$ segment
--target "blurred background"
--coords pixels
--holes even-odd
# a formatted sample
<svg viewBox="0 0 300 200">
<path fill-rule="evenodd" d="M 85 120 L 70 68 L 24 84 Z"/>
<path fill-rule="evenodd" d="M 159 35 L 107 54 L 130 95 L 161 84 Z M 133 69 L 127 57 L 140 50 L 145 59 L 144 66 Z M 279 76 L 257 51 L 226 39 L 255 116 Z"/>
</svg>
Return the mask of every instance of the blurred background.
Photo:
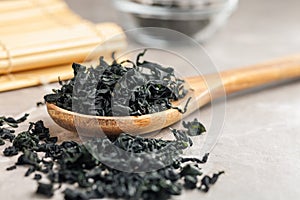
<svg viewBox="0 0 300 200">
<path fill-rule="evenodd" d="M 214 61 L 220 69 L 225 69 L 233 67 L 256 63 L 263 60 L 271 59 L 275 57 L 292 54 L 300 51 L 300 26 L 299 24 L 300 14 L 299 10 L 300 6 L 300 1 L 296 0 L 263 0 L 240 0 L 237 8 L 226 24 L 222 27 L 203 44 Z M 85 0 L 84 3 L 80 0 L 65 0 L 73 10 L 85 18 L 94 22 L 103 22 L 110 21 L 115 22 L 124 27 L 125 22 L 120 16 L 119 12 L 115 9 L 111 0 Z"/>
</svg>

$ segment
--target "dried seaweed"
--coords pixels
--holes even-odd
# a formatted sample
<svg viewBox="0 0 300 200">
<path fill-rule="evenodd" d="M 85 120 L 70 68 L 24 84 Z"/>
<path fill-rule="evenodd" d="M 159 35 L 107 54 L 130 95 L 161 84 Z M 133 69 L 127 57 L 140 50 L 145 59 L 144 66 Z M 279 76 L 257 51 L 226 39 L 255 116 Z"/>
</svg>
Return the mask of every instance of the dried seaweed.
<svg viewBox="0 0 300 200">
<path fill-rule="evenodd" d="M 210 185 L 212 185 L 216 183 L 220 175 L 224 174 L 224 171 L 222 171 L 218 173 L 215 173 L 211 176 L 213 177 L 211 177 L 207 175 L 204 176 L 201 180 L 201 184 L 199 188 L 201 190 L 204 192 L 208 192 L 210 188 Z"/>
<path fill-rule="evenodd" d="M 40 183 L 39 181 L 38 186 L 36 193 L 39 194 L 43 195 L 47 197 L 49 197 L 53 196 L 54 192 L 53 194 L 53 186 L 52 184 Z"/>
<path fill-rule="evenodd" d="M 207 161 L 208 153 L 202 158 L 184 158 L 180 156 L 182 150 L 192 145 L 191 140 L 188 134 L 192 132 L 201 135 L 205 129 L 203 129 L 203 125 L 196 120 L 192 122 L 184 123 L 185 130 L 171 130 L 177 140 L 168 141 L 157 139 L 144 138 L 127 134 L 122 134 L 116 139 L 111 141 L 117 149 L 119 148 L 127 152 L 149 155 L 155 158 L 151 160 L 151 165 L 161 165 L 160 169 L 150 172 L 136 173 L 126 172 L 114 169 L 102 161 L 113 161 L 115 152 L 109 151 L 111 146 L 108 143 L 108 138 L 99 138 L 91 141 L 94 147 L 101 145 L 104 151 L 100 160 L 94 158 L 85 145 L 79 144 L 73 141 L 65 141 L 61 144 L 57 144 L 57 139 L 51 138 L 49 129 L 45 127 L 43 122 L 30 123 L 28 130 L 20 133 L 13 141 L 12 146 L 7 148 L 16 152 L 22 152 L 15 166 L 7 168 L 7 170 L 13 170 L 18 165 L 29 166 L 25 176 L 29 176 L 34 172 L 41 172 L 34 175 L 34 179 L 38 181 L 38 187 L 36 193 L 48 197 L 53 196 L 56 184 L 60 185 L 66 183 L 71 184 L 74 186 L 63 191 L 65 200 L 102 198 L 107 197 L 113 198 L 134 199 L 143 199 L 147 200 L 156 199 L 168 199 L 172 196 L 181 194 L 183 188 L 190 189 L 199 188 L 200 191 L 207 192 L 211 184 L 214 184 L 222 173 L 215 174 L 211 177 L 205 176 L 201 179 L 202 175 L 202 171 L 199 166 Z M 174 152 L 173 162 L 169 166 L 164 166 L 163 159 L 159 158 L 158 151 L 167 148 L 171 148 Z M 133 160 L 117 161 L 120 165 L 123 162 L 134 162 L 138 167 L 145 162 L 134 158 Z M 49 183 L 39 182 L 44 175 L 50 182 Z M 8 153 L 7 156 L 12 156 L 12 153 Z"/>
<path fill-rule="evenodd" d="M 14 166 L 7 167 L 6 170 L 9 171 L 13 170 L 17 168 L 16 165 L 12 165 Z"/>
<path fill-rule="evenodd" d="M 5 144 L 4 140 L 0 138 L 0 146 L 4 145 Z"/>
<path fill-rule="evenodd" d="M 14 132 L 16 131 L 11 128 L 17 128 L 18 128 L 18 124 L 19 124 L 25 121 L 29 115 L 30 114 L 25 114 L 24 116 L 18 119 L 15 119 L 11 117 L 3 117 L 5 116 L 0 117 L 0 146 L 5 144 L 4 140 L 9 140 L 11 143 L 15 137 Z M 10 128 L 6 128 L 4 127 L 5 125 L 10 127 Z"/>
<path fill-rule="evenodd" d="M 185 112 L 186 108 L 173 107 L 171 102 L 185 97 L 187 91 L 184 87 L 184 81 L 178 78 L 174 74 L 174 69 L 170 67 L 164 67 L 156 63 L 141 60 L 146 50 L 137 56 L 136 62 L 126 60 L 122 62 L 118 63 L 113 56 L 114 61 L 110 65 L 104 61 L 102 56 L 98 66 L 88 68 L 82 65 L 75 63 L 73 64 L 74 78 L 64 83 L 61 82 L 61 89 L 55 90 L 53 94 L 49 94 L 44 97 L 45 101 L 49 103 L 53 103 L 62 108 L 84 114 L 102 116 L 125 116 L 129 115 L 134 116 L 154 113 L 163 111 L 171 108 L 176 109 L 180 112 Z"/>
</svg>

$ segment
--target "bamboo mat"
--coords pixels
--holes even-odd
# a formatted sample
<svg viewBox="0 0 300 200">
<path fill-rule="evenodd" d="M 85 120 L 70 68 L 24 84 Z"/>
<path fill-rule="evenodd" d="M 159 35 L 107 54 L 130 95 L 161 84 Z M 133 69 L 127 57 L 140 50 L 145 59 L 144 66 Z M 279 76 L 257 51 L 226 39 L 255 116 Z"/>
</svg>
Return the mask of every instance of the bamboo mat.
<svg viewBox="0 0 300 200">
<path fill-rule="evenodd" d="M 38 85 L 47 82 L 54 82 L 58 80 L 59 75 L 62 81 L 71 78 L 72 74 L 71 63 L 76 62 L 83 62 L 92 53 L 96 55 L 109 55 L 113 52 L 126 48 L 126 38 L 121 28 L 117 25 L 113 23 L 108 23 L 94 24 L 83 19 L 72 12 L 62 0 L 2 0 L 0 3 L 0 92 Z"/>
</svg>

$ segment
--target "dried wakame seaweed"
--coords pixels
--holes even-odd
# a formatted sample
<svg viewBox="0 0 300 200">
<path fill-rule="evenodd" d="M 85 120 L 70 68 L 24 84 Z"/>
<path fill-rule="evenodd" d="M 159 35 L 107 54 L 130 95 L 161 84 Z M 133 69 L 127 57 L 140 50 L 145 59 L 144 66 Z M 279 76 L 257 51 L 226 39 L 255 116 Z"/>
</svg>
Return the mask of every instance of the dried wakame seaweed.
<svg viewBox="0 0 300 200">
<path fill-rule="evenodd" d="M 118 63 L 113 55 L 114 61 L 110 64 L 106 63 L 101 56 L 99 66 L 88 68 L 82 65 L 73 63 L 74 77 L 65 83 L 60 82 L 62 87 L 58 90 L 54 90 L 54 94 L 49 94 L 44 97 L 45 101 L 49 103 L 53 103 L 62 108 L 84 114 L 103 116 L 125 116 L 129 115 L 134 116 L 154 113 L 166 110 L 172 108 L 178 109 L 180 112 L 184 112 L 184 109 L 172 106 L 171 102 L 182 98 L 186 95 L 187 91 L 184 87 L 184 81 L 174 76 L 174 69 L 170 67 L 164 67 L 156 63 L 141 60 L 146 50 L 137 56 L 136 62 L 126 60 L 122 62 Z"/>
<path fill-rule="evenodd" d="M 24 114 L 21 118 L 17 119 L 15 119 L 12 117 L 3 117 L 5 116 L 0 117 L 0 146 L 5 144 L 4 140 L 9 140 L 11 143 L 15 137 L 14 132 L 15 132 L 14 128 L 18 128 L 18 124 L 19 124 L 25 121 L 29 115 L 30 114 Z M 5 125 L 9 127 L 11 128 L 9 128 L 5 127 Z"/>
<path fill-rule="evenodd" d="M 127 134 L 121 134 L 117 139 L 111 140 L 104 138 L 99 138 L 92 140 L 94 148 L 101 146 L 104 151 L 100 160 L 95 159 L 85 145 L 77 143 L 73 141 L 65 141 L 60 144 L 57 143 L 57 138 L 50 137 L 50 130 L 44 126 L 43 122 L 30 123 L 28 130 L 20 133 L 13 139 L 12 144 L 6 151 L 11 150 L 22 153 L 18 158 L 16 165 L 7 168 L 7 170 L 14 170 L 16 166 L 23 165 L 28 167 L 25 177 L 32 175 L 33 179 L 37 180 L 38 185 L 36 193 L 48 197 L 52 197 L 56 190 L 64 183 L 68 188 L 63 191 L 65 200 L 82 200 L 108 198 L 137 199 L 151 200 L 156 199 L 165 200 L 170 198 L 174 195 L 180 195 L 183 189 L 199 189 L 199 191 L 207 192 L 211 184 L 214 184 L 223 172 L 217 173 L 211 177 L 203 175 L 202 169 L 202 164 L 206 162 L 208 158 L 208 153 L 202 158 L 189 158 L 181 156 L 182 150 L 192 145 L 191 140 L 188 134 L 192 132 L 200 136 L 203 132 L 202 124 L 195 120 L 194 121 L 185 123 L 185 129 L 179 130 L 173 129 L 171 130 L 176 139 L 168 141 L 157 139 L 144 138 Z M 156 165 L 162 164 L 160 169 L 147 172 L 138 173 L 121 171 L 113 168 L 104 161 L 110 160 L 113 162 L 117 152 L 111 151 L 109 143 L 118 148 L 130 153 L 146 154 L 151 157 L 154 157 L 149 164 Z M 167 147 L 171 148 L 175 147 L 175 158 L 171 164 L 166 166 L 157 154 L 158 151 Z M 131 162 L 137 166 L 145 165 L 143 161 L 133 157 L 132 160 L 115 160 L 120 166 L 125 162 Z M 43 178 L 49 179 L 45 183 Z M 10 153 L 6 156 L 12 156 Z"/>
</svg>

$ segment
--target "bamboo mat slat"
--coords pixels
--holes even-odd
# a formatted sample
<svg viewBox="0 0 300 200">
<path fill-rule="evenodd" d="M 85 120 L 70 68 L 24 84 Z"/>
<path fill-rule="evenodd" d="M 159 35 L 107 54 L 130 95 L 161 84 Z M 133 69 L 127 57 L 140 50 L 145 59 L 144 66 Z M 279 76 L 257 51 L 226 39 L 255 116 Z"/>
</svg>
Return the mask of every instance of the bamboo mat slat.
<svg viewBox="0 0 300 200">
<path fill-rule="evenodd" d="M 122 29 L 117 25 L 113 23 L 108 23 L 94 24 L 83 19 L 79 16 L 71 11 L 63 0 L 2 0 L 0 3 L 0 92 L 38 85 L 47 82 L 54 82 L 58 80 L 58 75 L 64 80 L 71 78 L 72 74 L 71 64 L 74 62 L 84 62 L 91 53 L 94 55 L 109 55 L 113 52 L 126 48 L 126 38 Z"/>
</svg>

